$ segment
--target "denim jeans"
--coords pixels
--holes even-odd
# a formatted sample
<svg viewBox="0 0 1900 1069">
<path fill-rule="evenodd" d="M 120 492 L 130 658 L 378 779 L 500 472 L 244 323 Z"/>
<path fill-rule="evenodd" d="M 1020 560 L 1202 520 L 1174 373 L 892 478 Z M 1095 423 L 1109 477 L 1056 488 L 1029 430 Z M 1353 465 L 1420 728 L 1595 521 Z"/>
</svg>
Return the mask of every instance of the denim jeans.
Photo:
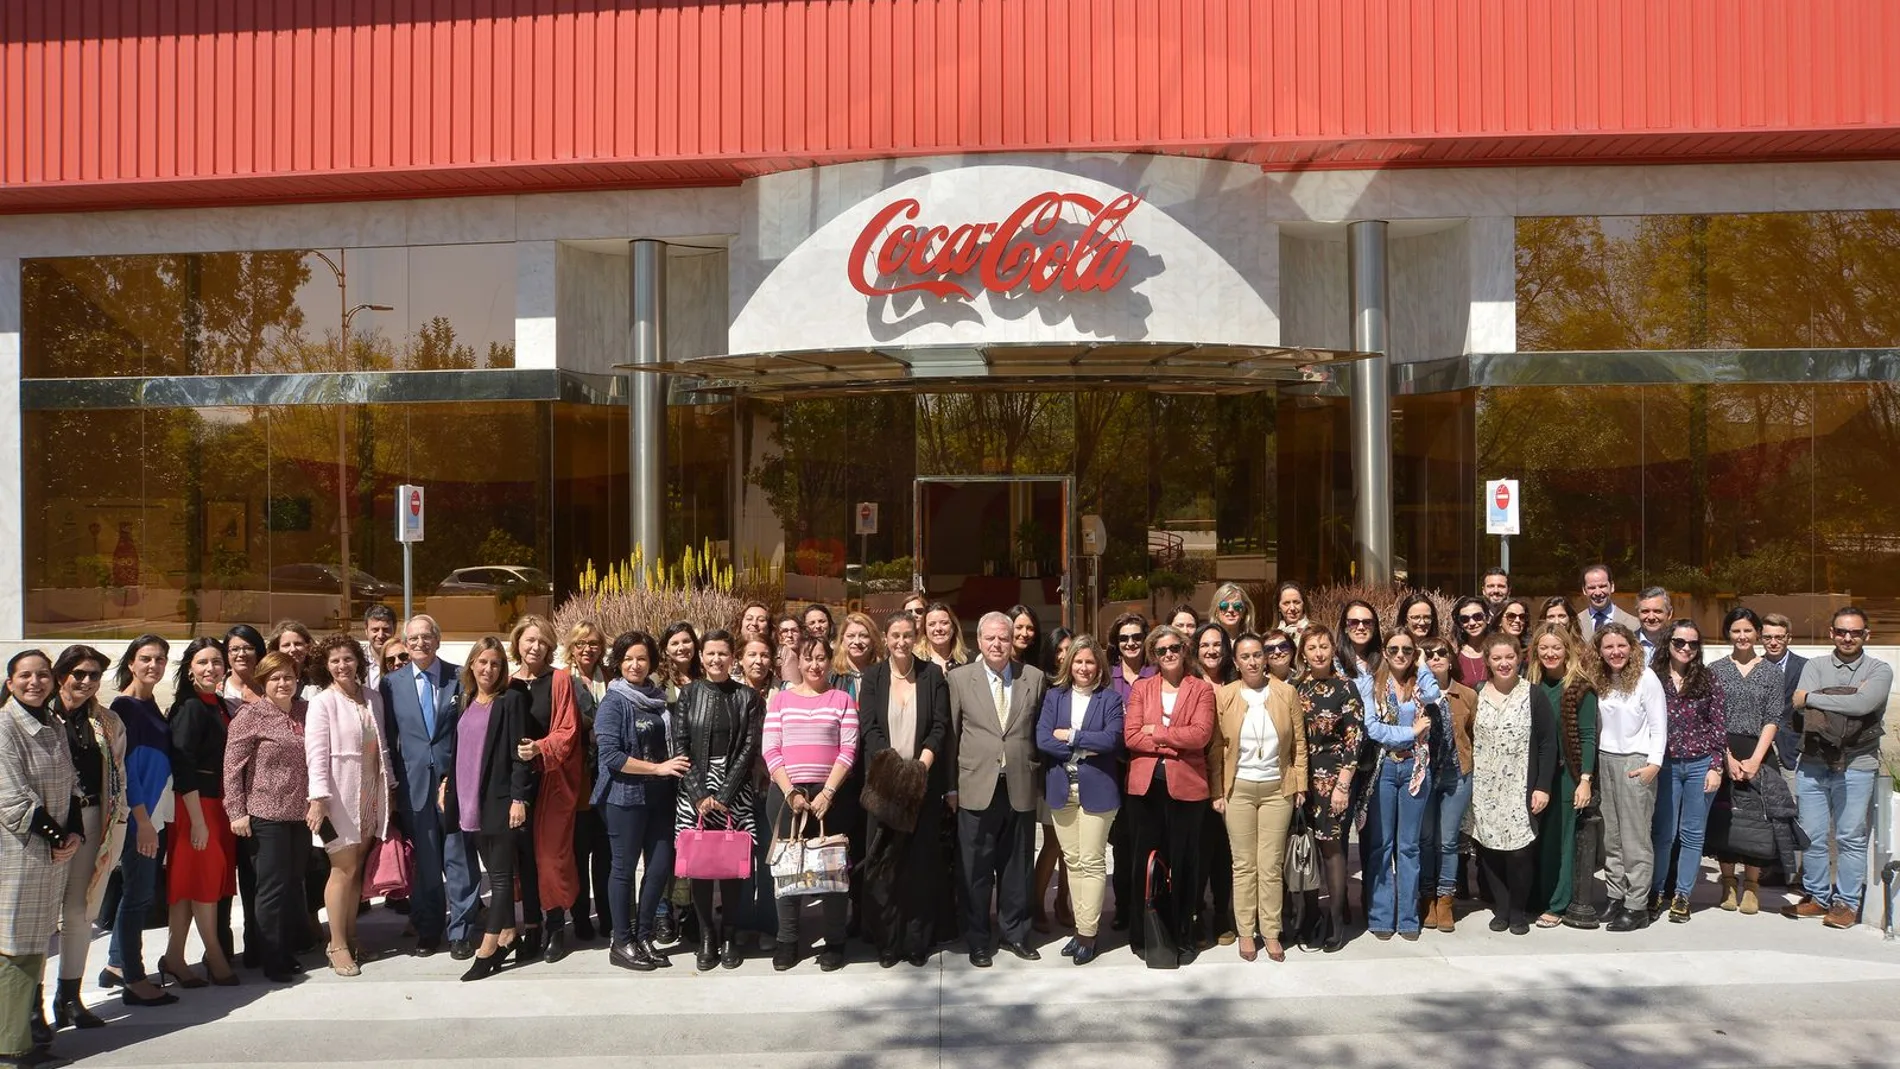
<svg viewBox="0 0 1900 1069">
<path fill-rule="evenodd" d="M 1362 835 L 1367 845 L 1369 900 L 1366 916 L 1368 929 L 1375 932 L 1415 932 L 1419 930 L 1418 897 L 1422 829 L 1429 790 L 1413 795 L 1408 790 L 1416 759 L 1393 761 L 1382 752 L 1379 756 L 1377 770 Z"/>
<path fill-rule="evenodd" d="M 158 858 L 164 855 L 162 833 L 158 856 L 146 857 L 138 851 L 136 824 L 128 828 L 121 854 L 122 895 L 109 946 L 108 964 L 117 969 L 128 983 L 146 979 L 147 975 L 142 956 L 143 934 L 146 919 L 156 894 L 160 871 Z"/>
<path fill-rule="evenodd" d="M 608 803 L 599 807 L 609 837 L 611 858 L 608 898 L 612 942 L 621 943 L 652 937 L 658 909 L 668 881 L 673 874 L 674 848 L 674 822 L 670 796 L 664 805 L 621 806 Z M 636 896 L 634 878 L 635 870 L 644 861 L 644 870 Z"/>
<path fill-rule="evenodd" d="M 1703 791 L 1712 759 L 1706 755 L 1695 759 L 1665 758 L 1657 779 L 1657 799 L 1652 825 L 1652 838 L 1655 854 L 1655 870 L 1652 882 L 1652 894 L 1667 896 L 1674 894 L 1688 896 L 1692 893 L 1701 865 L 1709 810 L 1716 793 Z M 1676 855 L 1675 864 L 1671 864 L 1672 853 Z"/>
<path fill-rule="evenodd" d="M 1829 908 L 1843 906 L 1859 912 L 1867 876 L 1871 804 L 1877 773 L 1871 769 L 1830 770 L 1825 762 L 1802 757 L 1797 768 L 1797 802 L 1799 823 L 1811 843 L 1802 855 L 1803 887 L 1818 905 Z M 1834 881 L 1829 885 L 1829 835 L 1834 839 Z"/>
<path fill-rule="evenodd" d="M 1472 795 L 1472 776 L 1458 771 L 1455 765 L 1450 770 L 1438 769 L 1433 789 L 1428 797 L 1422 839 L 1421 887 L 1432 889 L 1438 897 L 1456 894 L 1458 884 L 1461 825 Z"/>
</svg>

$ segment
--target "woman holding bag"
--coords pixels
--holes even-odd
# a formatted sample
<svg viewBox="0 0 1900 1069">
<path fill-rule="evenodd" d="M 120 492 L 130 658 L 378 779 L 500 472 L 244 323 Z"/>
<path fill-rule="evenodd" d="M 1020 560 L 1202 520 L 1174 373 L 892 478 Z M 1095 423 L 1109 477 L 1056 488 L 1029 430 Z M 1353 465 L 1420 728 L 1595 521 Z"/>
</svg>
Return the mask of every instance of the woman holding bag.
<svg viewBox="0 0 1900 1069">
<path fill-rule="evenodd" d="M 1107 872 L 1108 835 L 1121 805 L 1117 759 L 1125 744 L 1123 739 L 1125 707 L 1119 695 L 1105 684 L 1109 658 L 1091 636 L 1073 637 L 1041 706 L 1036 733 L 1038 748 L 1048 760 L 1045 788 L 1067 871 L 1076 935 L 1061 952 L 1079 966 L 1094 960 Z"/>
<path fill-rule="evenodd" d="M 808 635 L 798 644 L 799 683 L 772 696 L 764 718 L 762 752 L 772 783 L 769 809 L 775 837 L 781 829 L 797 827 L 791 817 L 810 813 L 822 828 L 829 816 L 842 826 L 847 823 L 837 811 L 839 790 L 856 760 L 859 740 L 858 706 L 848 694 L 828 686 L 832 648 L 825 639 Z M 819 968 L 832 972 L 845 965 L 847 895 L 843 893 L 818 894 L 823 912 L 825 946 L 818 956 Z M 799 959 L 799 916 L 804 896 L 789 896 L 778 900 L 779 928 L 773 962 L 776 971 L 793 969 Z"/>
<path fill-rule="evenodd" d="M 611 964 L 637 971 L 649 971 L 672 963 L 653 946 L 657 909 L 674 866 L 674 813 L 677 783 L 689 764 L 684 757 L 668 754 L 666 696 L 651 675 L 659 659 L 658 642 L 642 631 L 618 635 L 606 661 L 616 673 L 593 721 L 599 750 L 599 768 L 592 801 L 605 823 L 610 846 L 611 862 L 607 899 Z M 634 876 L 637 865 L 645 865 L 635 909 Z"/>
<path fill-rule="evenodd" d="M 947 773 L 940 760 L 949 734 L 949 692 L 942 668 L 915 656 L 917 629 L 914 616 L 902 611 L 886 619 L 884 641 L 889 657 L 864 671 L 859 691 L 866 788 L 861 798 L 867 811 L 867 844 L 861 877 L 870 907 L 870 931 L 878 947 L 880 967 L 891 968 L 901 959 L 919 968 L 928 963 L 934 917 L 934 893 L 947 874 L 939 846 Z"/>
<path fill-rule="evenodd" d="M 752 768 L 759 752 L 760 717 L 756 690 L 731 677 L 734 644 L 729 632 L 716 628 L 700 639 L 700 674 L 679 693 L 670 756 L 687 758 L 687 768 L 678 794 L 675 817 L 678 828 L 694 827 L 702 821 L 709 827 L 730 827 L 753 834 Z M 695 965 L 702 972 L 723 964 L 726 969 L 738 968 L 743 959 L 737 936 L 737 918 L 746 896 L 746 879 L 693 879 L 691 890 L 701 936 Z M 715 920 L 715 889 L 723 905 L 727 922 L 723 928 Z"/>
</svg>

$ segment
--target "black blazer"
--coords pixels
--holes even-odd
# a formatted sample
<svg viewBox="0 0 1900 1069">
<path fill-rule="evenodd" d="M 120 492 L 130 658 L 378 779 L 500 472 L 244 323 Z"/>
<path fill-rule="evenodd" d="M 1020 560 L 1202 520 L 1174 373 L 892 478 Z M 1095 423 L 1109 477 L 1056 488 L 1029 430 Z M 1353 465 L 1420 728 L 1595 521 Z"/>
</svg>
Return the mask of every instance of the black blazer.
<svg viewBox="0 0 1900 1069">
<path fill-rule="evenodd" d="M 931 662 L 914 659 L 917 697 L 916 751 L 930 750 L 934 755 L 928 778 L 927 795 L 933 799 L 946 792 L 949 762 L 945 760 L 950 720 L 949 691 L 943 669 Z M 881 661 L 863 672 L 858 697 L 862 766 L 868 767 L 869 759 L 881 750 L 893 748 L 890 731 L 889 708 L 892 670 L 889 661 Z"/>
<path fill-rule="evenodd" d="M 495 699 L 484 738 L 479 777 L 481 803 L 479 820 L 482 833 L 494 834 L 507 830 L 510 805 L 515 801 L 532 802 L 532 766 L 518 759 L 516 748 L 518 741 L 527 735 L 528 696 L 524 689 L 510 686 Z M 460 730 L 449 733 L 450 750 L 442 820 L 445 833 L 459 830 L 460 813 L 455 771 L 460 738 Z M 458 716 L 474 696 L 465 694 L 458 701 Z"/>
<path fill-rule="evenodd" d="M 1558 719 L 1542 686 L 1531 683 L 1531 734 L 1529 750 L 1528 793 L 1540 792 L 1551 793 L 1562 744 L 1557 729 Z"/>
<path fill-rule="evenodd" d="M 202 800 L 222 799 L 224 758 L 227 736 L 227 720 L 223 710 L 208 707 L 195 692 L 173 706 L 168 721 L 171 738 L 170 760 L 174 792 L 179 798 L 196 791 Z"/>
</svg>

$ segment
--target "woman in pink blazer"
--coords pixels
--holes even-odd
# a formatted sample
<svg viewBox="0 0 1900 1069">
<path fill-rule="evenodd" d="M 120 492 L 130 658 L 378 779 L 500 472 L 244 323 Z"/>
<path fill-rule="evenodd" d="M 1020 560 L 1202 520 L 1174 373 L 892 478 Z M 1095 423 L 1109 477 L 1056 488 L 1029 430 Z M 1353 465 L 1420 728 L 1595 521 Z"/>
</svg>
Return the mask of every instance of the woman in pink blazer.
<svg viewBox="0 0 1900 1069">
<path fill-rule="evenodd" d="M 306 821 L 322 840 L 332 866 L 323 897 L 330 924 L 329 961 L 334 971 L 343 976 L 358 976 L 356 926 L 365 855 L 372 844 L 386 836 L 395 781 L 382 729 L 383 713 L 379 691 L 365 685 L 367 660 L 355 638 L 340 634 L 325 638 L 310 655 L 311 673 L 328 684 L 308 702 L 305 738 L 310 798 Z"/>
<path fill-rule="evenodd" d="M 1171 888 L 1166 917 L 1178 950 L 1186 961 L 1196 949 L 1191 924 L 1197 903 L 1193 891 L 1200 887 L 1199 859 L 1202 831 L 1209 807 L 1208 750 L 1217 726 L 1214 687 L 1189 671 L 1190 656 L 1185 635 L 1170 625 L 1153 628 L 1146 641 L 1148 661 L 1158 673 L 1133 684 L 1124 719 L 1124 737 L 1130 756 L 1125 810 L 1131 815 L 1136 888 L 1145 888 L 1151 854 L 1157 854 L 1168 870 Z M 1145 935 L 1140 924 L 1130 926 L 1131 946 L 1139 956 L 1144 952 Z"/>
</svg>

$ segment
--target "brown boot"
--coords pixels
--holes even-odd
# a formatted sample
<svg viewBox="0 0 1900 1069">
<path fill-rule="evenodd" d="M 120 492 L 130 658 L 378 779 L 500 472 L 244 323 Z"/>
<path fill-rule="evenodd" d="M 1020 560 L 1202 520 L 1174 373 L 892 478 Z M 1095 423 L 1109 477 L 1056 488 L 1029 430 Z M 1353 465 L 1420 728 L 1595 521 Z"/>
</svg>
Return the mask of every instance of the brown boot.
<svg viewBox="0 0 1900 1069">
<path fill-rule="evenodd" d="M 1757 880 L 1751 878 L 1744 881 L 1739 899 L 1739 912 L 1746 915 L 1752 915 L 1759 912 L 1759 889 Z"/>
<path fill-rule="evenodd" d="M 1722 875 L 1720 879 L 1723 896 L 1719 904 L 1719 908 L 1725 911 L 1736 911 L 1739 905 L 1738 892 L 1738 883 L 1736 877 L 1731 875 Z"/>
<path fill-rule="evenodd" d="M 1454 931 L 1454 914 L 1453 897 L 1448 895 L 1442 895 L 1437 898 L 1434 912 L 1437 920 L 1437 927 L 1440 932 L 1450 933 Z"/>
</svg>

